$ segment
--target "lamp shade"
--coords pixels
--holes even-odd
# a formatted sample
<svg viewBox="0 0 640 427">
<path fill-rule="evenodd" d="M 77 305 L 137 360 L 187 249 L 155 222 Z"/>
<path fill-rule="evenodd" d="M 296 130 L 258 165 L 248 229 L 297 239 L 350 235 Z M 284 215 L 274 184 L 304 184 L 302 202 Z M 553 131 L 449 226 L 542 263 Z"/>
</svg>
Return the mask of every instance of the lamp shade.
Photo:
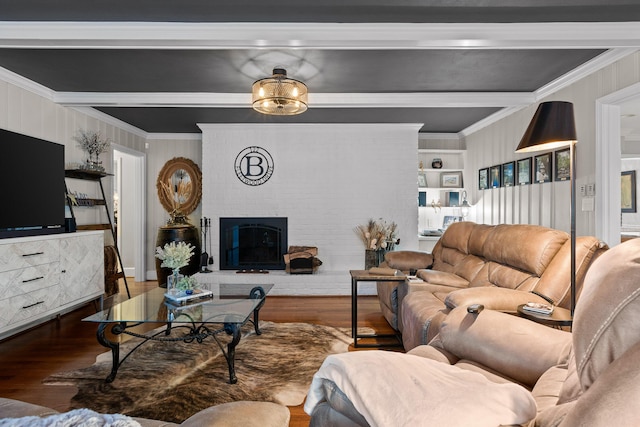
<svg viewBox="0 0 640 427">
<path fill-rule="evenodd" d="M 577 137 L 572 103 L 561 101 L 551 101 L 540 104 L 517 148 L 515 152 L 530 152 L 548 149 L 553 149 L 561 147 L 577 142 Z"/>
<path fill-rule="evenodd" d="M 286 69 L 281 68 L 274 68 L 272 77 L 257 80 L 252 87 L 252 103 L 253 109 L 263 114 L 276 115 L 294 115 L 302 113 L 306 111 L 308 107 L 308 93 L 306 85 L 302 82 L 287 77 Z"/>
</svg>

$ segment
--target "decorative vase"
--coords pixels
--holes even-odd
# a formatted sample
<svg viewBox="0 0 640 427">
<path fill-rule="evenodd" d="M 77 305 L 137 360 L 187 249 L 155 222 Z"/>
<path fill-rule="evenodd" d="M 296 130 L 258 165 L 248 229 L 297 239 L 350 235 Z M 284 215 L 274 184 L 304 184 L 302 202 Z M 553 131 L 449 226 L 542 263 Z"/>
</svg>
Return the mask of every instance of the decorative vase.
<svg viewBox="0 0 640 427">
<path fill-rule="evenodd" d="M 188 265 L 181 268 L 182 273 L 189 276 L 197 273 L 200 269 L 200 257 L 201 247 L 200 243 L 199 232 L 197 228 L 191 225 L 185 226 L 167 226 L 160 227 L 157 234 L 156 245 L 161 247 L 170 242 L 183 242 L 188 243 L 195 247 L 194 253 Z M 161 267 L 162 260 L 156 258 L 155 263 L 158 283 L 158 287 L 167 287 L 167 277 L 171 274 L 171 270 L 165 267 Z"/>
<path fill-rule="evenodd" d="M 434 158 L 432 161 L 432 168 L 436 169 L 440 169 L 443 167 L 443 163 L 441 158 Z"/>
<path fill-rule="evenodd" d="M 99 159 L 99 154 L 97 153 L 89 153 L 89 158 L 86 160 L 84 169 L 91 171 L 104 172 L 105 168 L 102 166 L 102 162 Z"/>
<path fill-rule="evenodd" d="M 369 268 L 379 266 L 384 259 L 385 250 L 380 250 L 366 249 L 365 252 L 365 270 L 371 269 Z"/>
<path fill-rule="evenodd" d="M 167 277 L 167 293 L 170 295 L 176 295 L 180 292 L 179 291 L 177 287 L 179 281 L 185 276 L 179 273 L 179 269 L 173 269 L 172 274 Z"/>
</svg>

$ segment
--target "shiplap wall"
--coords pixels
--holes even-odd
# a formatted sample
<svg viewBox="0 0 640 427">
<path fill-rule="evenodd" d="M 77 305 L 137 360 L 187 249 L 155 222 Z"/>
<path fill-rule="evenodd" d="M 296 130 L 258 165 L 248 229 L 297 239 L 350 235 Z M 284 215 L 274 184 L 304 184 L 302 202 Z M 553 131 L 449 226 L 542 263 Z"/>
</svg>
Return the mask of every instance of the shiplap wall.
<svg viewBox="0 0 640 427">
<path fill-rule="evenodd" d="M 156 276 L 155 265 L 155 253 L 156 241 L 159 227 L 165 225 L 169 219 L 169 215 L 160 203 L 156 187 L 158 174 L 166 162 L 176 157 L 184 157 L 190 159 L 202 169 L 202 145 L 200 136 L 188 136 L 183 139 L 172 138 L 148 139 L 147 160 L 147 216 L 146 229 L 147 240 L 146 245 L 147 249 L 146 254 L 147 276 L 150 280 L 155 280 Z M 193 225 L 198 226 L 202 213 L 200 204 L 193 213 L 188 216 Z"/>
<path fill-rule="evenodd" d="M 478 190 L 478 170 L 487 167 L 531 156 L 514 153 L 514 151 L 537 108 L 537 104 L 522 109 L 495 123 L 465 137 L 468 163 L 464 175 L 471 178 L 471 195 L 476 221 L 489 224 L 508 223 L 525 223 L 538 224 L 568 231 L 570 227 L 569 202 L 570 198 L 570 185 L 567 181 L 498 189 Z M 596 99 L 639 82 L 640 78 L 640 53 L 636 52 L 594 73 L 540 101 L 559 100 L 573 102 L 578 138 L 576 176 L 577 189 L 584 184 L 595 183 L 595 169 Z M 577 235 L 595 235 L 595 212 L 581 210 L 582 198 L 578 191 L 577 200 Z M 611 141 L 613 145 L 621 141 Z"/>
<path fill-rule="evenodd" d="M 61 106 L 56 104 L 44 96 L 35 92 L 24 89 L 6 81 L 0 79 L 0 128 L 61 144 L 65 146 L 65 162 L 69 165 L 81 163 L 86 160 L 86 154 L 78 147 L 77 142 L 73 140 L 79 129 L 98 131 L 106 138 L 120 145 L 134 150 L 143 151 L 145 140 L 140 136 L 74 109 Z M 106 222 L 106 216 L 102 209 L 82 210 L 77 209 L 78 223 Z M 68 183 L 69 190 L 95 195 L 97 188 L 95 184 L 71 179 Z M 107 152 L 99 156 L 107 170 L 111 170 L 112 152 Z M 103 182 L 107 196 L 111 199 L 112 189 L 112 181 L 106 178 Z M 23 159 L 25 166 L 25 172 L 29 170 L 29 159 Z M 105 233 L 105 242 L 111 242 L 110 233 Z M 29 173 L 37 173 L 37 171 L 29 171 Z"/>
</svg>

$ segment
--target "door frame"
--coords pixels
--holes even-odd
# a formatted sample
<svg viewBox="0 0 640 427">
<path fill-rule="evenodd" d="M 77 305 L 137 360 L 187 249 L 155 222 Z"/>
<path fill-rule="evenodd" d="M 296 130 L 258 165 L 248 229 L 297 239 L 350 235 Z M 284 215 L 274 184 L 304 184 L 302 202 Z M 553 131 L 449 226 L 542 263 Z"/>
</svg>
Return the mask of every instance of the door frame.
<svg viewBox="0 0 640 427">
<path fill-rule="evenodd" d="M 595 198 L 596 206 L 595 210 L 596 218 L 595 223 L 596 235 L 611 247 L 620 243 L 621 229 L 621 205 L 620 184 L 621 162 L 621 105 L 640 96 L 640 82 L 627 87 L 600 98 L 596 100 L 596 139 L 595 143 L 596 167 L 596 194 Z"/>
<path fill-rule="evenodd" d="M 135 267 L 134 280 L 137 282 L 142 282 L 146 280 L 146 256 L 145 252 L 146 232 L 146 165 L 146 153 L 112 143 L 113 150 L 132 156 L 135 170 L 133 172 L 136 181 L 131 185 L 120 186 L 133 189 L 135 202 L 133 219 L 134 223 L 134 239 L 135 243 L 134 256 L 134 269 Z"/>
</svg>

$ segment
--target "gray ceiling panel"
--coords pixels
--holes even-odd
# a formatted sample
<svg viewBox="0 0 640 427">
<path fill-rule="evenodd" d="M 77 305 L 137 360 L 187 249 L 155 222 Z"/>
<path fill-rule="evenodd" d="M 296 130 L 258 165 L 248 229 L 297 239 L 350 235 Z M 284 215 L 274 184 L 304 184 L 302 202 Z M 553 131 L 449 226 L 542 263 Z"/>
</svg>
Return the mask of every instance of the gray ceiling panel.
<svg viewBox="0 0 640 427">
<path fill-rule="evenodd" d="M 608 48 L 640 47 L 640 37 L 617 36 L 600 44 L 598 39 L 590 40 L 591 23 L 581 34 L 587 40 L 584 45 L 571 40 L 571 30 L 554 32 L 560 43 L 545 44 L 546 33 L 538 37 L 531 27 L 521 33 L 508 26 L 510 34 L 501 33 L 504 27 L 469 37 L 480 44 L 467 49 L 467 26 L 452 25 L 461 37 L 447 45 L 447 35 L 431 40 L 432 23 L 575 23 L 640 22 L 640 0 L 281 0 L 274 5 L 263 0 L 235 0 L 227 3 L 207 0 L 55 0 L 0 0 L 0 67 L 61 95 L 66 105 L 90 106 L 149 133 L 199 133 L 198 123 L 424 123 L 421 132 L 459 133 L 503 108 L 533 102 L 535 92 L 602 54 Z M 295 33 L 287 40 L 269 40 L 270 46 L 257 50 L 263 33 L 250 31 L 254 26 L 236 26 L 233 38 L 218 45 L 215 37 L 227 33 L 217 25 L 210 41 L 209 34 L 191 39 L 152 38 L 139 45 L 137 36 L 150 28 L 168 28 L 154 23 L 248 23 L 366 23 L 371 44 L 349 44 L 360 27 L 351 25 L 350 41 L 334 40 L 334 44 L 322 45 L 323 38 L 314 39 L 303 49 L 290 49 L 298 40 Z M 300 117 L 272 117 L 259 115 L 249 108 L 225 108 L 244 105 L 238 94 L 249 94 L 252 82 L 269 75 L 274 66 L 285 66 L 289 76 L 306 82 L 312 95 L 328 94 L 322 109 L 313 106 Z M 423 23 L 406 44 L 385 45 L 390 39 L 377 39 L 379 23 L 401 24 Z M 193 103 L 183 100 L 192 94 L 220 94 L 214 102 L 203 96 Z M 12 34 L 14 21 L 27 21 L 14 26 L 34 32 L 16 37 Z M 462 101 L 447 103 L 448 94 L 460 95 Z M 154 95 L 148 98 L 127 96 L 134 92 Z M 399 100 L 392 107 L 382 108 L 388 100 Z M 344 98 L 365 99 L 353 104 Z M 112 31 L 132 39 L 118 39 Z M 105 24 L 92 32 L 98 22 Z M 283 24 L 270 25 L 280 30 Z"/>
</svg>

